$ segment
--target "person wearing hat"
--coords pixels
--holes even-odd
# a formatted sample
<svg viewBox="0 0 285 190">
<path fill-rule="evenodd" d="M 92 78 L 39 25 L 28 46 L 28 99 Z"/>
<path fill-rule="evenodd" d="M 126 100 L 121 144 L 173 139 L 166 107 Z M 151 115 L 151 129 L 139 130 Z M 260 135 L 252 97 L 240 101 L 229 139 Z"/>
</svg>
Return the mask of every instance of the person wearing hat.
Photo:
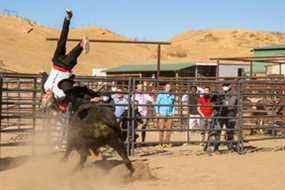
<svg viewBox="0 0 285 190">
<path fill-rule="evenodd" d="M 67 8 L 63 26 L 59 40 L 58 40 L 56 49 L 52 59 L 53 65 L 48 77 L 44 85 L 44 92 L 47 94 L 42 98 L 47 99 L 53 97 L 57 100 L 60 105 L 62 100 L 63 100 L 65 96 L 64 92 L 58 88 L 58 84 L 61 80 L 69 78 L 72 74 L 72 70 L 77 64 L 77 60 L 83 50 L 86 54 L 89 50 L 89 43 L 88 39 L 84 37 L 79 44 L 68 53 L 66 53 L 66 44 L 68 36 L 69 30 L 70 21 L 73 15 L 71 10 L 68 9 Z"/>
<path fill-rule="evenodd" d="M 70 101 L 74 103 L 73 107 L 77 107 L 77 105 L 80 105 L 84 103 L 88 103 L 90 102 L 92 98 L 99 97 L 99 93 L 92 90 L 85 86 L 74 86 L 75 82 L 74 79 L 75 75 L 72 75 L 70 78 L 64 79 L 60 81 L 59 80 L 58 86 L 57 84 L 58 89 L 62 90 L 65 95 L 63 99 L 60 100 L 60 103 L 57 102 L 57 106 L 58 108 L 61 112 L 65 112 L 67 111 L 67 107 Z M 76 100 L 72 99 L 75 98 L 76 98 Z"/>
<path fill-rule="evenodd" d="M 237 103 L 238 105 L 238 99 L 233 88 L 233 85 L 228 83 L 224 83 L 222 87 L 223 92 L 222 90 L 220 105 L 222 106 L 221 109 L 221 117 L 223 117 L 224 118 L 220 119 L 220 124 L 221 126 L 225 126 L 227 130 L 226 133 L 226 140 L 229 141 L 235 140 L 234 139 L 234 130 L 236 123 L 236 117 L 238 110 Z M 233 142 L 228 142 L 228 147 L 229 145 L 231 149 L 232 147 Z"/>
</svg>

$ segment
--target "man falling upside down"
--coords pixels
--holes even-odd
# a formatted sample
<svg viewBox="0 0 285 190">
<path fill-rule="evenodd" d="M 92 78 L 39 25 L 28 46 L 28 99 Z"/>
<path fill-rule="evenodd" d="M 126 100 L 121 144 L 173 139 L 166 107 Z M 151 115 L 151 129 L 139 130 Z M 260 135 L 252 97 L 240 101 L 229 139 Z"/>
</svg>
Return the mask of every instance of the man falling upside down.
<svg viewBox="0 0 285 190">
<path fill-rule="evenodd" d="M 56 49 L 52 59 L 53 66 L 49 75 L 44 85 L 44 90 L 46 94 L 44 99 L 48 99 L 54 97 L 60 110 L 64 112 L 66 110 L 66 106 L 64 102 L 65 95 L 63 91 L 58 88 L 58 84 L 61 80 L 69 78 L 72 76 L 72 70 L 77 63 L 77 59 L 83 51 L 88 54 L 89 48 L 89 43 L 88 39 L 84 37 L 79 44 L 75 47 L 68 53 L 66 55 L 66 44 L 68 36 L 70 22 L 73 15 L 72 10 L 66 9 L 66 15 L 64 21 L 63 26 L 59 40 L 58 40 Z"/>
</svg>

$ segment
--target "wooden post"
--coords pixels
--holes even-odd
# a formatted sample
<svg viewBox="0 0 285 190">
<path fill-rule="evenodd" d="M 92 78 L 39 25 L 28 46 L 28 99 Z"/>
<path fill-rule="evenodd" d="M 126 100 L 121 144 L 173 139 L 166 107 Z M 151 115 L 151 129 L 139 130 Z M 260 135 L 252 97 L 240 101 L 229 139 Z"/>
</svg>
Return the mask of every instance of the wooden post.
<svg viewBox="0 0 285 190">
<path fill-rule="evenodd" d="M 161 46 L 162 45 L 158 44 L 157 53 L 157 68 L 156 79 L 159 79 L 160 75 L 160 68 L 161 54 Z"/>
<path fill-rule="evenodd" d="M 197 80 L 198 76 L 198 67 L 199 66 L 195 65 L 195 80 Z"/>
<path fill-rule="evenodd" d="M 2 155 L 1 149 L 2 139 L 2 98 L 3 84 L 3 79 L 1 75 L 0 77 L 0 160 Z"/>
<path fill-rule="evenodd" d="M 175 73 L 175 78 L 178 79 L 179 79 L 179 74 L 177 70 Z"/>
<path fill-rule="evenodd" d="M 250 77 L 254 76 L 253 75 L 253 63 L 254 62 L 250 61 Z"/>
<path fill-rule="evenodd" d="M 279 74 L 282 75 L 282 65 L 283 64 L 279 63 Z"/>
<path fill-rule="evenodd" d="M 220 60 L 217 60 L 216 74 L 216 81 L 219 77 L 219 72 Z"/>
<path fill-rule="evenodd" d="M 36 131 L 35 133 L 36 127 L 36 103 L 37 87 L 37 78 L 35 78 L 37 77 L 33 78 L 33 85 L 32 100 L 33 103 L 32 108 L 32 113 L 33 111 L 32 118 L 33 116 L 32 123 L 33 130 L 32 133 L 32 155 L 35 155 L 35 137 Z"/>
</svg>

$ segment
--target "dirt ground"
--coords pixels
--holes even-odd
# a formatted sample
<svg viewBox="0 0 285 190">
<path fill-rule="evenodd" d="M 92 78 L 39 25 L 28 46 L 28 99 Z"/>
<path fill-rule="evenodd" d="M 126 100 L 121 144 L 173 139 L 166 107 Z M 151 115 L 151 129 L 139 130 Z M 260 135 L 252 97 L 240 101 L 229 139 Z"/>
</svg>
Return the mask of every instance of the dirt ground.
<svg viewBox="0 0 285 190">
<path fill-rule="evenodd" d="M 135 157 L 131 157 L 136 169 L 136 171 L 133 177 L 129 177 L 128 172 L 118 157 L 108 158 L 108 161 L 103 161 L 98 157 L 89 158 L 85 168 L 81 172 L 73 173 L 72 171 L 78 160 L 78 155 L 74 152 L 71 157 L 70 161 L 65 163 L 60 162 L 62 153 L 52 154 L 37 151 L 35 156 L 31 156 L 31 147 L 13 148 L 2 148 L 0 164 L 0 182 L 1 190 L 93 190 L 131 189 L 135 190 L 150 189 L 172 189 L 218 190 L 222 189 L 233 190 L 241 189 L 246 190 L 267 190 L 282 189 L 285 185 L 285 180 L 283 179 L 285 175 L 285 140 L 276 140 L 272 141 L 258 142 L 247 144 L 251 148 L 247 149 L 247 154 L 241 155 L 224 151 L 211 156 L 201 151 L 201 147 L 197 145 L 188 146 L 188 145 L 163 149 L 159 147 L 138 148 Z"/>
</svg>

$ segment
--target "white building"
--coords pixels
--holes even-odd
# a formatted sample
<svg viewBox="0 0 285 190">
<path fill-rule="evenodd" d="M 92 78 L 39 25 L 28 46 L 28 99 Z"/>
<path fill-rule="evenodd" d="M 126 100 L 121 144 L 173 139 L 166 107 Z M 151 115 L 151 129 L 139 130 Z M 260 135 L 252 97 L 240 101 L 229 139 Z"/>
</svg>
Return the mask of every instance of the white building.
<svg viewBox="0 0 285 190">
<path fill-rule="evenodd" d="M 92 70 L 92 76 L 103 77 L 108 76 L 105 74 L 107 73 L 103 71 L 107 69 L 105 68 L 95 68 L 93 69 Z"/>
</svg>

